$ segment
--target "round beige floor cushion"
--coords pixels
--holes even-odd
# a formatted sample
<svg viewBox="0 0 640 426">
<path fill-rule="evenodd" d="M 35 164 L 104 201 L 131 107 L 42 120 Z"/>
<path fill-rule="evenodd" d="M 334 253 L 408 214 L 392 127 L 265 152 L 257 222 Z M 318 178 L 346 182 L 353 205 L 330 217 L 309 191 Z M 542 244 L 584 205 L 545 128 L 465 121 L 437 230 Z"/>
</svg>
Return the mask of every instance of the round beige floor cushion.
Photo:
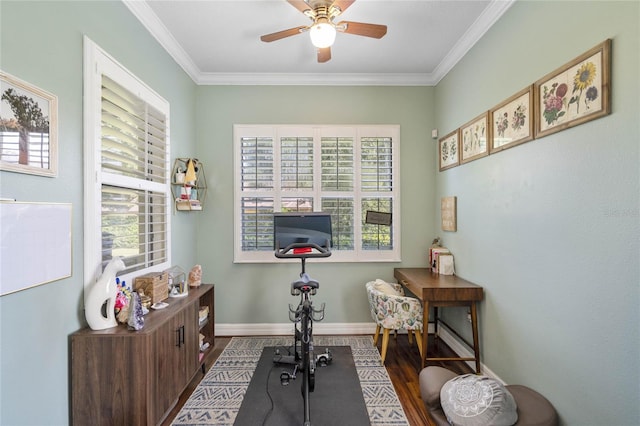
<svg viewBox="0 0 640 426">
<path fill-rule="evenodd" d="M 450 424 L 457 426 L 511 426 L 517 422 L 517 408 L 514 398 L 504 386 L 496 380 L 488 377 L 470 374 L 455 377 L 444 384 L 441 390 L 441 404 L 444 412 Z"/>
</svg>

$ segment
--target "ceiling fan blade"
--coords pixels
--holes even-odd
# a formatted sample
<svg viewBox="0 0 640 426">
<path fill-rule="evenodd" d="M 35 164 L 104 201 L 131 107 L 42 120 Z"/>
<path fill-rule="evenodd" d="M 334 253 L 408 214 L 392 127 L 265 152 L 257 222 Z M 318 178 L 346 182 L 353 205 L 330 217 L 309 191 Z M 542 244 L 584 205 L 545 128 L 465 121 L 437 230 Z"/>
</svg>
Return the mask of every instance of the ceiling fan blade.
<svg viewBox="0 0 640 426">
<path fill-rule="evenodd" d="M 301 0 L 288 0 L 286 1 L 301 12 L 303 13 L 307 10 L 310 10 L 311 8 L 305 1 Z"/>
<path fill-rule="evenodd" d="M 317 58 L 319 63 L 323 63 L 329 61 L 331 58 L 331 49 L 332 48 L 329 47 L 325 48 L 320 48 L 318 49 Z"/>
<path fill-rule="evenodd" d="M 260 39 L 264 42 L 270 42 L 282 39 L 291 36 L 299 34 L 302 32 L 307 30 L 309 28 L 306 26 L 301 26 L 293 28 L 273 33 L 261 36 Z"/>
<path fill-rule="evenodd" d="M 335 25 L 339 32 L 340 31 L 351 34 L 370 37 L 379 39 L 383 37 L 387 32 L 387 25 L 372 24 L 348 21 L 343 21 Z"/>
<path fill-rule="evenodd" d="M 342 13 L 349 7 L 353 4 L 355 0 L 337 0 L 333 1 L 332 5 L 337 7 L 339 8 L 341 13 Z"/>
</svg>

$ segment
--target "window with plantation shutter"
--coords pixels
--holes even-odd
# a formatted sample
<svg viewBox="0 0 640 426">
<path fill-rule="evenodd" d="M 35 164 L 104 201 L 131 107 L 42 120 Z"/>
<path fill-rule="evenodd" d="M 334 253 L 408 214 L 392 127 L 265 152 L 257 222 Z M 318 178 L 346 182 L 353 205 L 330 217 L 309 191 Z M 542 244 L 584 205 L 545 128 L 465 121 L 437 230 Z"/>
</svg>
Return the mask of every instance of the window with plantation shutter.
<svg viewBox="0 0 640 426">
<path fill-rule="evenodd" d="M 235 174 L 235 245 L 234 258 L 236 262 L 274 262 L 273 212 L 305 212 L 322 211 L 331 214 L 333 235 L 332 256 L 326 261 L 400 261 L 399 144 L 399 126 L 390 125 L 348 126 L 299 126 L 235 125 L 234 130 Z M 392 213 L 392 225 L 365 223 L 367 211 Z"/>
<path fill-rule="evenodd" d="M 85 118 L 87 124 L 85 166 L 87 181 L 87 195 L 85 203 L 85 260 L 91 261 L 86 265 L 98 265 L 99 273 L 113 257 L 121 257 L 127 268 L 120 274 L 136 276 L 152 271 L 164 270 L 170 266 L 170 222 L 171 194 L 169 184 L 169 104 L 93 44 L 85 40 L 85 65 L 90 61 L 92 72 L 86 77 L 85 86 L 86 91 Z"/>
</svg>

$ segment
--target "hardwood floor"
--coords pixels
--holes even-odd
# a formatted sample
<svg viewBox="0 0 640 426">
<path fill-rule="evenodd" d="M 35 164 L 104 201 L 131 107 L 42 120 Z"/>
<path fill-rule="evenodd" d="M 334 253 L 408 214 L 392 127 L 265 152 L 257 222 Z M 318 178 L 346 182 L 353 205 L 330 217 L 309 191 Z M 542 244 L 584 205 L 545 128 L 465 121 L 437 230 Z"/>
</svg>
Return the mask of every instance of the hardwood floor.
<svg viewBox="0 0 640 426">
<path fill-rule="evenodd" d="M 433 425 L 427 413 L 420 396 L 418 377 L 420 370 L 420 357 L 415 341 L 410 345 L 406 334 L 401 334 L 397 338 L 391 337 L 388 347 L 385 364 L 389 375 L 404 409 L 407 418 L 411 426 Z M 196 387 L 203 376 L 198 374 L 183 393 L 174 408 L 163 422 L 161 426 L 169 426 Z M 433 336 L 429 336 L 429 356 L 438 357 L 447 357 L 453 354 L 450 348 L 439 339 L 434 340 Z M 440 365 L 460 373 L 472 373 L 473 371 L 466 363 L 457 361 L 448 361 L 446 362 L 429 362 L 429 365 Z M 214 353 L 205 367 L 207 371 L 212 366 L 219 355 L 232 338 L 228 337 L 216 337 Z M 381 337 L 378 342 L 378 349 L 381 349 Z"/>
</svg>

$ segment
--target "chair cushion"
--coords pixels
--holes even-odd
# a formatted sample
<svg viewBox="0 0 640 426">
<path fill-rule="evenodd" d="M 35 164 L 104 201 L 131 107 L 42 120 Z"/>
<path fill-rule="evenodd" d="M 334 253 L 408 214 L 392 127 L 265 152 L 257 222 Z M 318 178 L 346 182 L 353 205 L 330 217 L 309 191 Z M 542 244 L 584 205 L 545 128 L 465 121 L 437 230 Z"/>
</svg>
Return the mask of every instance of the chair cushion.
<svg viewBox="0 0 640 426">
<path fill-rule="evenodd" d="M 450 424 L 457 426 L 510 426 L 515 424 L 518 419 L 516 403 L 510 392 L 498 381 L 489 377 L 471 374 L 466 374 L 454 378 L 446 382 L 443 386 L 440 393 L 442 408 Z"/>
<path fill-rule="evenodd" d="M 419 377 L 420 393 L 422 399 L 429 410 L 430 411 L 441 409 L 440 394 L 442 387 L 445 383 L 458 375 L 457 373 L 439 366 L 427 366 L 420 372 Z"/>
<path fill-rule="evenodd" d="M 541 426 L 557 426 L 559 422 L 558 414 L 550 401 L 546 399 L 543 395 L 528 387 L 521 385 L 509 385 L 505 387 L 512 395 L 516 401 L 518 413 L 518 423 L 522 425 Z"/>
<path fill-rule="evenodd" d="M 397 290 L 395 287 L 388 283 L 380 279 L 376 279 L 373 283 L 373 288 L 387 295 L 396 296 L 403 296 L 403 293 Z"/>
</svg>

